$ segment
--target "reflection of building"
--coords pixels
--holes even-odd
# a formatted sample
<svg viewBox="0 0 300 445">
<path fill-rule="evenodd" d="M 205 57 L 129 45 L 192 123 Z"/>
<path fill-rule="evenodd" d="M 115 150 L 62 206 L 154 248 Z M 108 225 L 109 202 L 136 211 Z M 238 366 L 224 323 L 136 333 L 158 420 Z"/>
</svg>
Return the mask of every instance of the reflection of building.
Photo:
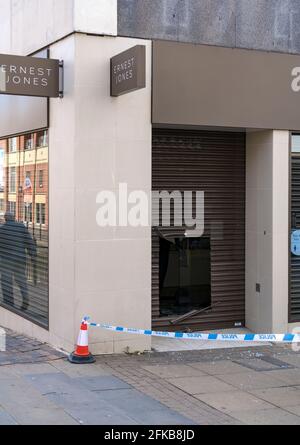
<svg viewBox="0 0 300 445">
<path fill-rule="evenodd" d="M 3 161 L 0 165 L 1 170 L 0 177 L 0 213 L 3 217 L 5 210 L 13 213 L 18 221 L 26 222 L 28 226 L 34 230 L 38 229 L 46 232 L 48 228 L 48 134 L 46 130 L 41 132 L 35 133 L 0 141 L 0 149 L 3 153 L 2 157 Z"/>
</svg>

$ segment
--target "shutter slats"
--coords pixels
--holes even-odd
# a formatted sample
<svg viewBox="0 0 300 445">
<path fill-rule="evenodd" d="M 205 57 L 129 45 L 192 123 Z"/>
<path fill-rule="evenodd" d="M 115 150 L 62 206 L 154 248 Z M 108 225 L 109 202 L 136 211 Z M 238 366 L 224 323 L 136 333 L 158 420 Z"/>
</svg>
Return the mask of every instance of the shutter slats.
<svg viewBox="0 0 300 445">
<path fill-rule="evenodd" d="M 295 256 L 291 254 L 290 271 L 290 322 L 300 322 L 300 257 Z M 297 222 L 297 226 L 299 229 L 300 203 L 300 160 L 299 156 L 293 154 L 291 164 L 291 212 L 298 214 Z"/>
<path fill-rule="evenodd" d="M 205 235 L 211 237 L 211 276 L 212 310 L 171 326 L 169 317 L 160 317 L 159 288 L 159 236 L 154 228 L 152 238 L 152 315 L 154 328 L 165 330 L 171 330 L 182 329 L 187 326 L 192 329 L 208 329 L 232 327 L 237 323 L 245 324 L 245 137 L 244 133 L 172 130 L 154 130 L 153 137 L 153 190 L 160 191 L 205 191 Z M 160 231 L 164 233 L 178 233 L 178 229 L 160 227 Z"/>
</svg>

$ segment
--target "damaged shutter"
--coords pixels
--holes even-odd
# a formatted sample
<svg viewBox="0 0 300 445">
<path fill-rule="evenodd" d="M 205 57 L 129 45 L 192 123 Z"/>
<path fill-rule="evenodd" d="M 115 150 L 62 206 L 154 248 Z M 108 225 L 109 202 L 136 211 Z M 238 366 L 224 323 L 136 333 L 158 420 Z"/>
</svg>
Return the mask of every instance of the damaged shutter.
<svg viewBox="0 0 300 445">
<path fill-rule="evenodd" d="M 245 324 L 245 134 L 234 132 L 220 132 L 155 129 L 153 133 L 153 190 L 160 191 L 205 191 L 205 232 L 203 236 L 209 239 L 211 252 L 211 308 L 174 324 L 170 317 L 161 316 L 159 281 L 159 263 L 160 237 L 158 231 L 154 227 L 152 235 L 152 308 L 153 326 L 163 330 L 182 329 L 186 327 L 193 329 L 202 329 L 223 328 L 241 325 Z M 169 235 L 179 229 L 159 227 L 161 234 Z M 184 236 L 185 228 L 181 228 L 180 236 Z"/>
</svg>

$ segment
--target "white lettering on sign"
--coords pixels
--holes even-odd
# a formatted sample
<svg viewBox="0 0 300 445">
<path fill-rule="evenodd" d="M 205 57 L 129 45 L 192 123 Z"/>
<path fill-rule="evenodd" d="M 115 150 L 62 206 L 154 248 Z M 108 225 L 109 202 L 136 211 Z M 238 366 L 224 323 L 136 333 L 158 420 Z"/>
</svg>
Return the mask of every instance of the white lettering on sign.
<svg viewBox="0 0 300 445">
<path fill-rule="evenodd" d="M 129 59 L 119 64 L 118 64 L 113 67 L 113 71 L 116 77 L 115 76 L 116 86 L 124 81 L 129 80 L 133 78 L 133 69 L 135 65 L 135 57 L 133 57 Z"/>
<path fill-rule="evenodd" d="M 0 91 L 5 92 L 6 90 L 6 73 L 1 70 L 1 66 L 0 69 Z"/>
<path fill-rule="evenodd" d="M 293 91 L 296 92 L 300 92 L 300 67 L 294 67 L 292 71 L 292 77 L 294 77 L 294 78 L 291 85 Z"/>
<path fill-rule="evenodd" d="M 47 87 L 50 78 L 52 74 L 53 69 L 45 69 L 41 67 L 38 68 L 32 67 L 9 65 L 0 65 L 0 90 L 5 92 L 6 88 L 5 84 L 21 85 L 32 86 L 37 86 Z M 2 85 L 4 81 L 4 86 Z"/>
</svg>

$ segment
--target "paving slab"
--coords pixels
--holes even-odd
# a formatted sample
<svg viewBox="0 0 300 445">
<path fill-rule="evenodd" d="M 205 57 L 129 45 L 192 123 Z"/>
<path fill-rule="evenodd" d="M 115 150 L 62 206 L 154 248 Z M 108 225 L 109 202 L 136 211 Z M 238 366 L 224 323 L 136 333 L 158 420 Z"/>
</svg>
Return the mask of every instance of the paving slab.
<svg viewBox="0 0 300 445">
<path fill-rule="evenodd" d="M 197 377 L 206 375 L 205 373 L 197 369 L 190 366 L 184 365 L 175 365 L 169 364 L 171 365 L 162 365 L 148 366 L 144 366 L 143 369 L 161 378 L 168 378 L 189 377 Z"/>
<path fill-rule="evenodd" d="M 292 414 L 299 416 L 300 419 L 300 403 L 299 405 L 295 405 L 287 406 L 284 407 L 285 411 L 286 411 Z"/>
<path fill-rule="evenodd" d="M 257 390 L 252 390 L 251 393 L 258 398 L 266 401 L 273 404 L 277 407 L 282 408 L 300 405 L 300 391 L 297 391 L 295 387 L 283 387 L 279 388 L 273 388 Z"/>
<path fill-rule="evenodd" d="M 217 378 L 224 382 L 229 384 L 238 389 L 246 391 L 254 389 L 260 389 L 287 386 L 282 380 L 273 377 L 273 372 L 286 372 L 284 371 L 271 371 L 265 374 L 261 372 L 257 372 L 253 371 L 253 372 L 222 375 L 218 375 Z M 269 375 L 272 373 L 272 376 Z"/>
<path fill-rule="evenodd" d="M 272 378 L 276 378 L 278 380 L 282 382 L 282 386 L 293 386 L 300 385 L 300 371 L 297 367 L 297 369 L 290 369 L 276 370 L 268 372 L 268 376 Z"/>
<path fill-rule="evenodd" d="M 300 368 L 300 354 L 288 354 L 290 355 L 285 355 L 280 358 L 285 362 L 298 368 Z"/>
<path fill-rule="evenodd" d="M 245 372 L 249 372 L 249 370 L 241 365 L 233 362 L 229 360 L 220 360 L 222 361 L 217 361 L 193 363 L 188 366 L 193 368 L 204 372 L 210 375 L 218 375 L 238 373 Z"/>
<path fill-rule="evenodd" d="M 14 414 L 17 418 L 19 425 L 31 425 L 33 426 L 38 425 L 42 426 L 51 425 L 78 425 L 77 421 L 62 409 L 59 409 L 56 407 L 51 408 L 47 407 L 42 408 L 40 407 L 31 407 L 28 409 L 24 409 L 23 412 L 18 411 L 17 415 L 14 411 Z"/>
<path fill-rule="evenodd" d="M 79 385 L 91 391 L 105 391 L 109 390 L 128 389 L 131 387 L 128 384 L 116 377 L 112 376 L 101 376 L 99 377 L 81 377 L 72 379 L 73 385 Z"/>
<path fill-rule="evenodd" d="M 81 403 L 88 402 L 93 399 L 93 393 L 87 390 L 87 388 L 81 385 L 79 381 L 75 382 L 75 380 L 62 373 L 53 373 L 49 374 L 45 374 L 26 376 L 24 378 L 27 382 L 33 388 L 37 391 L 43 396 L 47 396 L 56 395 L 63 396 L 71 402 L 69 403 Z"/>
<path fill-rule="evenodd" d="M 127 390 L 101 391 L 98 395 L 99 399 L 104 405 L 108 403 L 118 407 L 123 412 L 140 423 L 141 424 L 166 424 L 164 425 L 173 424 L 171 425 L 178 424 L 189 425 L 194 424 L 191 420 L 171 410 L 164 405 L 156 401 L 149 397 L 144 395 L 133 389 Z"/>
<path fill-rule="evenodd" d="M 3 380 L 11 380 L 14 375 L 13 368 L 15 367 L 7 366 L 0 366 L 0 384 L 1 386 L 5 383 L 1 382 Z"/>
<path fill-rule="evenodd" d="M 64 397 L 58 394 L 54 394 L 48 397 L 56 404 L 62 407 L 66 413 L 82 425 L 137 425 L 138 423 L 124 412 L 123 412 L 116 407 L 109 404 L 101 405 L 98 400 L 91 397 L 89 401 L 72 403 L 72 400 L 67 401 Z"/>
<path fill-rule="evenodd" d="M 52 367 L 72 378 L 81 377 L 88 377 L 107 376 L 111 374 L 111 370 L 107 367 L 98 364 L 76 365 L 72 364 L 65 359 L 57 360 L 51 363 Z"/>
<path fill-rule="evenodd" d="M 70 418 L 62 411 L 58 412 L 57 407 L 22 379 L 15 376 L 12 380 L 5 380 L 5 384 L 1 385 L 0 398 L 0 403 L 4 411 L 10 415 L 18 424 L 42 424 L 47 418 L 50 423 L 61 419 L 61 422 L 72 423 Z"/>
<path fill-rule="evenodd" d="M 210 376 L 205 376 L 203 377 L 196 377 L 168 379 L 167 380 L 169 383 L 191 395 L 210 393 L 223 392 L 228 391 L 232 391 L 233 389 L 232 385 L 223 382 L 214 377 Z"/>
<path fill-rule="evenodd" d="M 256 371 L 264 371 L 279 370 L 283 368 L 287 368 L 291 366 L 287 364 L 286 365 L 282 364 L 282 367 L 278 364 L 278 362 L 276 363 L 271 363 L 263 359 L 257 358 L 254 358 L 250 359 L 246 359 L 238 360 L 238 363 L 246 368 Z"/>
<path fill-rule="evenodd" d="M 0 410 L 0 426 L 9 426 L 18 425 L 17 421 L 7 412 L 1 409 Z"/>
<path fill-rule="evenodd" d="M 17 376 L 33 375 L 42 374 L 59 373 L 59 370 L 50 364 L 48 363 L 35 363 L 31 364 L 17 364 L 14 366 L 10 366 L 6 367 L 8 373 L 9 372 Z M 1 374 L 1 367 L 0 369 L 0 376 Z"/>
<path fill-rule="evenodd" d="M 285 411 L 278 408 L 265 410 L 245 411 L 241 411 L 231 412 L 231 416 L 247 425 L 300 425 L 300 418 L 297 416 Z"/>
<path fill-rule="evenodd" d="M 248 411 L 272 409 L 274 406 L 250 394 L 244 392 L 238 391 L 234 391 L 230 392 L 226 392 L 209 394 L 195 395 L 196 398 L 206 403 L 216 409 L 222 412 L 229 414 L 236 411 Z"/>
</svg>

